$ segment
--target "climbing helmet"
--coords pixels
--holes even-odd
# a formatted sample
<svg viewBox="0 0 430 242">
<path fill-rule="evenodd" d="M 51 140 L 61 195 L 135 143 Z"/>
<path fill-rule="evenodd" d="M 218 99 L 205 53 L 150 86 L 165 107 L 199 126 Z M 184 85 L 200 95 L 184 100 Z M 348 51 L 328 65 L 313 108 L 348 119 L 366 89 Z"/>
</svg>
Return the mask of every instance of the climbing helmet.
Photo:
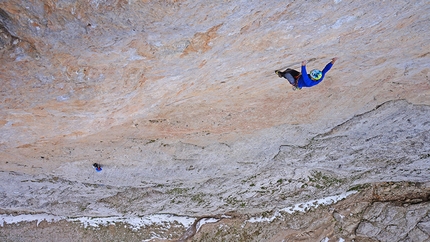
<svg viewBox="0 0 430 242">
<path fill-rule="evenodd" d="M 310 76 L 312 80 L 316 81 L 320 80 L 322 76 L 322 72 L 320 70 L 314 69 L 310 72 Z"/>
</svg>

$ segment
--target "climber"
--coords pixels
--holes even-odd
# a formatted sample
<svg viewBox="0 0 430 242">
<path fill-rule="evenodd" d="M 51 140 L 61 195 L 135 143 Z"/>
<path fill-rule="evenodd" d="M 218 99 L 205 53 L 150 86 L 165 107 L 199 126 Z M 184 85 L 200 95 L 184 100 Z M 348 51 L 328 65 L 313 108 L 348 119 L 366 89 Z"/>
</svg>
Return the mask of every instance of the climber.
<svg viewBox="0 0 430 242">
<path fill-rule="evenodd" d="M 277 70 L 274 72 L 281 78 L 283 77 L 288 80 L 291 85 L 293 85 L 293 90 L 300 89 L 304 87 L 310 87 L 314 86 L 318 84 L 323 80 L 325 75 L 331 68 L 338 58 L 334 57 L 325 67 L 322 71 L 315 69 L 312 70 L 308 76 L 306 69 L 307 60 L 303 61 L 302 60 L 301 73 L 295 70 L 287 68 L 284 72 Z"/>
<path fill-rule="evenodd" d="M 96 170 L 98 172 L 102 171 L 101 165 L 97 163 L 94 163 L 93 166 Z"/>
</svg>

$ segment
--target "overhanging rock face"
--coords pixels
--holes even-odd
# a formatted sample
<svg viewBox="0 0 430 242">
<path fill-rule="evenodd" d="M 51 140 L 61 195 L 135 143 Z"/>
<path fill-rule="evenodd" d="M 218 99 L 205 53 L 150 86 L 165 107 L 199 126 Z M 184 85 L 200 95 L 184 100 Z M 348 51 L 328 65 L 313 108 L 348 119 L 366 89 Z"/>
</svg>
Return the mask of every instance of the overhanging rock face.
<svg viewBox="0 0 430 242">
<path fill-rule="evenodd" d="M 295 136 L 302 134 L 285 126 L 267 129 L 256 137 L 252 135 L 230 144 L 222 143 L 200 146 L 173 140 L 150 140 L 140 139 L 135 136 L 126 138 L 118 142 L 110 141 L 82 143 L 82 141 L 68 142 L 68 148 L 62 145 L 52 145 L 50 150 L 45 150 L 38 154 L 38 166 L 31 166 L 21 161 L 8 159 L 4 167 L 11 170 L 3 171 L 2 184 L 9 184 L 3 188 L 8 196 L 2 203 L 3 208 L 30 210 L 73 216 L 82 215 L 83 210 L 88 214 L 101 216 L 118 215 L 128 211 L 141 215 L 160 213 L 185 214 L 196 216 L 203 214 L 225 214 L 233 210 L 241 213 L 269 211 L 289 204 L 333 195 L 360 184 L 379 182 L 401 181 L 422 182 L 428 179 L 429 170 L 430 148 L 428 144 L 430 123 L 427 118 L 430 110 L 428 106 L 410 104 L 405 101 L 392 101 L 384 104 L 367 113 L 357 116 L 325 133 L 309 138 L 306 144 L 294 144 Z M 49 174 L 33 174 L 52 161 L 62 163 Z M 96 172 L 91 166 L 94 160 L 103 164 L 103 172 Z M 12 171 L 13 167 L 22 167 L 17 171 Z M 19 148 L 28 152 L 32 148 Z"/>
<path fill-rule="evenodd" d="M 390 1 L 375 3 L 337 1 L 301 2 L 258 1 L 243 3 L 228 1 L 18 1 L 0 2 L 0 78 L 1 82 L 0 127 L 1 210 L 7 213 L 41 213 L 73 218 L 84 216 L 147 216 L 160 213 L 197 218 L 203 216 L 249 216 L 343 193 L 354 187 L 377 182 L 427 182 L 429 177 L 430 83 L 429 4 L 425 1 L 404 2 Z M 322 83 L 314 87 L 293 91 L 285 79 L 279 79 L 273 70 L 289 67 L 299 70 L 301 60 L 309 60 L 308 69 L 322 68 L 335 56 L 340 57 Z M 386 235 L 370 235 L 369 224 L 360 223 L 359 235 L 379 239 Z M 95 172 L 92 163 L 101 163 L 103 171 Z"/>
</svg>

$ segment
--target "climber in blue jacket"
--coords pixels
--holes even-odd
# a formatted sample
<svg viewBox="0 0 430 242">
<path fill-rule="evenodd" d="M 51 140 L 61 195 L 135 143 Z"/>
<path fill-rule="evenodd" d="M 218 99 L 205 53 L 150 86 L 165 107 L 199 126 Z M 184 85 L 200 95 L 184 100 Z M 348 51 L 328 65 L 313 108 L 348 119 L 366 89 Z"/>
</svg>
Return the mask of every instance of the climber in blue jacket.
<svg viewBox="0 0 430 242">
<path fill-rule="evenodd" d="M 292 86 L 293 84 L 293 90 L 300 89 L 304 87 L 311 87 L 316 85 L 322 82 L 326 74 L 331 68 L 334 64 L 338 58 L 334 57 L 325 67 L 322 71 L 317 69 L 313 69 L 308 75 L 306 68 L 307 61 L 302 61 L 301 73 L 295 70 L 287 68 L 284 72 L 278 71 L 274 71 L 279 77 L 287 79 Z"/>
</svg>

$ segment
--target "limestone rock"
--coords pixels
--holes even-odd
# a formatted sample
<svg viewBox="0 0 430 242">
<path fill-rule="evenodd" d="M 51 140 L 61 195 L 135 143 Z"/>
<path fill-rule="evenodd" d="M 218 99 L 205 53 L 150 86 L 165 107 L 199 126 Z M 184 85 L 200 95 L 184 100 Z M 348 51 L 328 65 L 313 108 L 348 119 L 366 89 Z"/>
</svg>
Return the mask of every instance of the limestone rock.
<svg viewBox="0 0 430 242">
<path fill-rule="evenodd" d="M 430 90 L 430 34 L 428 30 L 430 7 L 427 0 L 409 1 L 389 0 L 378 2 L 332 0 L 312 1 L 232 1 L 144 0 L 40 1 L 0 1 L 0 79 L 2 84 L 0 102 L 0 210 L 7 214 L 44 213 L 75 218 L 81 216 L 120 217 L 171 214 L 195 217 L 233 215 L 228 233 L 241 228 L 246 217 L 332 196 L 353 189 L 367 192 L 363 199 L 333 213 L 325 211 L 309 217 L 291 216 L 291 222 L 280 229 L 272 223 L 246 226 L 243 241 L 261 241 L 271 237 L 274 241 L 296 238 L 318 241 L 361 238 L 365 241 L 394 241 L 399 238 L 408 241 L 426 241 L 429 237 L 428 217 L 422 217 L 429 200 L 427 183 L 430 172 L 429 120 Z M 289 68 L 300 69 L 301 60 L 308 60 L 308 69 L 322 68 L 335 56 L 340 57 L 322 83 L 314 87 L 293 91 L 285 79 L 279 79 L 273 70 Z M 92 163 L 102 164 L 102 173 L 93 170 Z M 178 239 L 182 228 L 175 228 L 173 239 Z M 211 232 L 194 235 L 204 242 L 204 235 Z M 148 239 L 149 231 L 136 240 Z"/>
</svg>

